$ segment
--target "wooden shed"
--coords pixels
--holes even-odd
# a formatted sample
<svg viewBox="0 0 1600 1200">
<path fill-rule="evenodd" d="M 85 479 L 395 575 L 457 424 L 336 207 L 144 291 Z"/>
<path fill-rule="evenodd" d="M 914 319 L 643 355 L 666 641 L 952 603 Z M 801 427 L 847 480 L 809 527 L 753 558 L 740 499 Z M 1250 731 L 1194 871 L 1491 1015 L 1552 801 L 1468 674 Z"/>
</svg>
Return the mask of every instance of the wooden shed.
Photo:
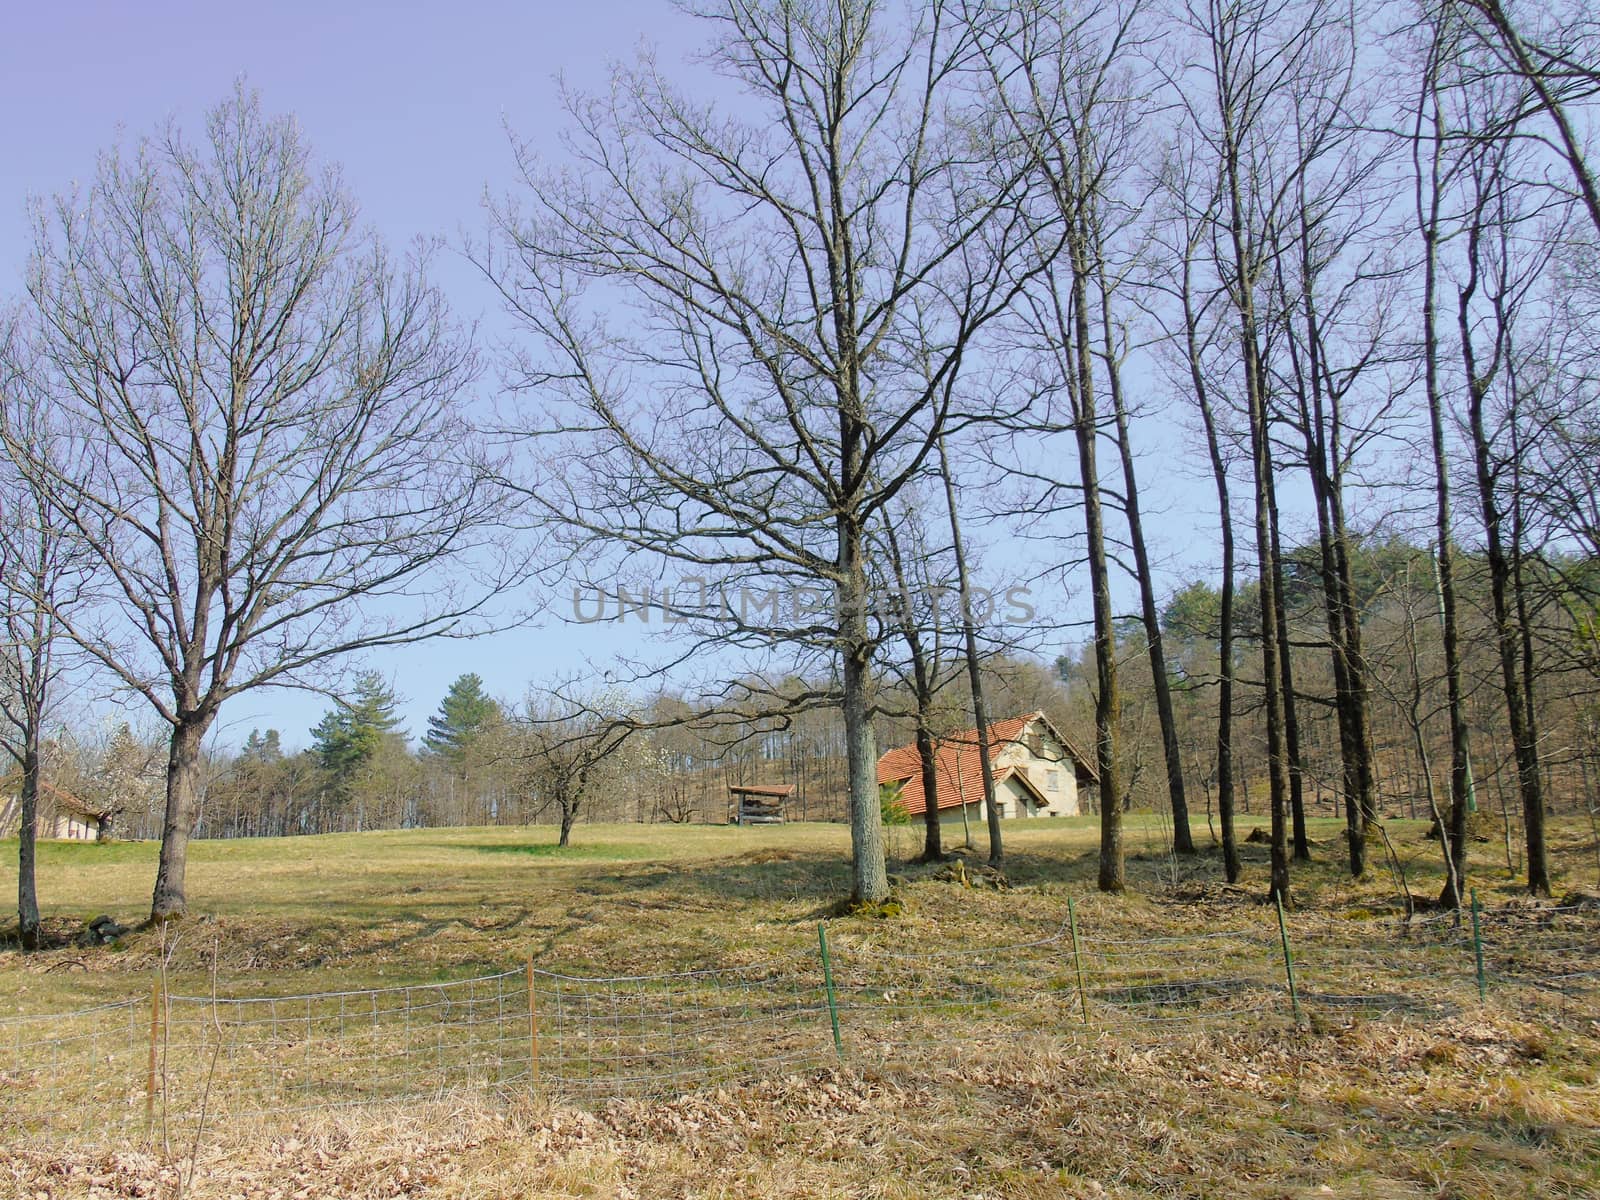
<svg viewBox="0 0 1600 1200">
<path fill-rule="evenodd" d="M 735 813 L 735 823 L 739 825 L 754 824 L 776 824 L 785 822 L 785 801 L 795 793 L 795 785 L 730 785 L 729 790 Z"/>
</svg>

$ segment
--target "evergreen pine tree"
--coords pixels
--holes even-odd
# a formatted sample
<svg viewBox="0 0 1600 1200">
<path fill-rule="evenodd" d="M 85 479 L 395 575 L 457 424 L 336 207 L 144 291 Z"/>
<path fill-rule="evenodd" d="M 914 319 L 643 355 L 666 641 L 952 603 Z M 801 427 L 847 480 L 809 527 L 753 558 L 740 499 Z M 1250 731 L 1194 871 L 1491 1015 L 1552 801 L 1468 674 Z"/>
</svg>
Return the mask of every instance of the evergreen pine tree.
<svg viewBox="0 0 1600 1200">
<path fill-rule="evenodd" d="M 427 750 L 458 766 L 475 740 L 499 720 L 501 713 L 498 703 L 483 691 L 483 680 L 476 673 L 466 673 L 456 679 L 441 702 L 438 713 L 430 718 L 424 744 Z"/>
<path fill-rule="evenodd" d="M 386 736 L 398 730 L 399 720 L 395 712 L 397 697 L 380 676 L 372 671 L 357 676 L 354 696 L 328 712 L 311 732 L 314 738 L 313 751 L 322 769 L 332 776 L 337 791 L 347 792 L 354 774 L 371 760 Z"/>
</svg>

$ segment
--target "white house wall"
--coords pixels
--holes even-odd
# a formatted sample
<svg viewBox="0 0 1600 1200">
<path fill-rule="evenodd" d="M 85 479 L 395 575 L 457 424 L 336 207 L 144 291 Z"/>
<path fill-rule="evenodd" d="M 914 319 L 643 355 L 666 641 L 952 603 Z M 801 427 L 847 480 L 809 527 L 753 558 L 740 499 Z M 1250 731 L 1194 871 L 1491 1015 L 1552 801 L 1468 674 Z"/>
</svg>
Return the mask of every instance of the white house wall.
<svg viewBox="0 0 1600 1200">
<path fill-rule="evenodd" d="M 1036 722 L 996 758 L 999 767 L 1014 767 L 1027 771 L 1030 780 L 1049 800 L 1048 806 L 1040 810 L 1039 815 L 1071 816 L 1080 814 L 1080 807 L 1076 783 L 1076 770 L 1072 759 L 1041 722 Z M 1039 736 L 1042 755 L 1035 755 L 1027 743 L 1035 731 Z M 1051 772 L 1055 772 L 1055 788 L 1049 786 Z M 1006 804 L 1002 801 L 1002 815 L 1009 815 Z"/>
<path fill-rule="evenodd" d="M 88 820 L 75 814 L 65 813 L 58 813 L 51 824 L 50 831 L 46 836 L 61 840 L 94 840 L 97 832 Z"/>
</svg>

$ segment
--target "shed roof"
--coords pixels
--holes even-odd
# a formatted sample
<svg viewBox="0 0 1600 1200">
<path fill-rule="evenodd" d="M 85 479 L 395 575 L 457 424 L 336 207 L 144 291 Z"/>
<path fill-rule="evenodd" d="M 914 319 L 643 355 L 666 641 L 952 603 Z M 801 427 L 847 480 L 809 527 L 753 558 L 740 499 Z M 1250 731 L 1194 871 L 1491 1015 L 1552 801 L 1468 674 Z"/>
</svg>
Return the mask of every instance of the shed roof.
<svg viewBox="0 0 1600 1200">
<path fill-rule="evenodd" d="M 45 780 L 40 779 L 40 791 L 48 793 L 59 807 L 96 820 L 103 820 L 107 814 L 102 810 L 96 808 L 74 795 Z"/>
</svg>

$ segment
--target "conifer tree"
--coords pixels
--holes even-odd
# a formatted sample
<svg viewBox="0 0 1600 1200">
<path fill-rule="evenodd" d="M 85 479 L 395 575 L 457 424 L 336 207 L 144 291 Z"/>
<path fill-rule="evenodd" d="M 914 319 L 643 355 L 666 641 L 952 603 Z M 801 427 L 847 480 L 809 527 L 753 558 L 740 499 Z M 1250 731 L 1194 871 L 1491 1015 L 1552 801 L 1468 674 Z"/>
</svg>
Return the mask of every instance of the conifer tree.
<svg viewBox="0 0 1600 1200">
<path fill-rule="evenodd" d="M 497 702 L 483 690 L 483 680 L 475 673 L 468 673 L 460 676 L 452 683 L 436 714 L 429 718 L 424 744 L 427 751 L 442 758 L 456 766 L 460 766 L 471 746 L 501 718 L 501 711 Z"/>
</svg>

